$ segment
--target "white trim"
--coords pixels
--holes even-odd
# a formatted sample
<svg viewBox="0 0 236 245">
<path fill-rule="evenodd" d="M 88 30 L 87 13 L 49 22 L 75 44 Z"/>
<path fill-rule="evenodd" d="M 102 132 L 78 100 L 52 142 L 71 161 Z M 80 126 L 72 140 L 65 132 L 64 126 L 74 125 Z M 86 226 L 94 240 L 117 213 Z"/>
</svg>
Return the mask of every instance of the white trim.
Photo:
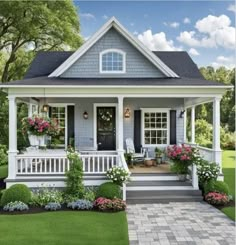
<svg viewBox="0 0 236 245">
<path fill-rule="evenodd" d="M 115 17 L 113 17 L 105 23 L 99 30 L 74 53 L 56 69 L 48 76 L 51 77 L 57 77 L 59 76 L 75 63 L 86 51 L 90 48 L 106 33 L 113 27 L 118 31 L 137 49 L 147 58 L 162 72 L 167 76 L 170 77 L 180 77 L 165 64 L 154 54 L 146 47 L 136 38 L 131 35 L 119 22 Z"/>
<path fill-rule="evenodd" d="M 137 86 L 142 89 L 149 88 L 163 88 L 167 89 L 180 88 L 180 89 L 185 88 L 192 89 L 190 88 L 196 89 L 194 88 L 212 89 L 210 88 L 216 89 L 214 88 L 221 89 L 232 89 L 235 87 L 231 86 L 218 86 L 214 85 L 210 86 L 201 86 L 193 85 L 195 86 L 187 85 L 189 86 L 183 85 L 175 86 L 171 86 L 165 85 L 167 86 L 160 85 L 162 86 L 156 85 L 147 85 L 143 86 L 135 85 L 52 85 L 16 85 L 0 84 L 0 88 L 136 88 Z"/>
<path fill-rule="evenodd" d="M 68 141 L 68 113 L 67 106 L 70 105 L 75 105 L 71 103 L 49 103 L 47 104 L 51 107 L 64 107 L 65 109 L 65 128 L 64 126 L 65 134 L 65 140 L 64 145 L 58 145 L 61 146 L 65 147 L 65 149 L 67 149 Z"/>
<path fill-rule="evenodd" d="M 126 73 L 126 53 L 123 51 L 119 49 L 108 49 L 101 51 L 99 54 L 99 72 L 102 74 L 122 74 Z M 122 55 L 122 60 L 123 66 L 122 64 L 123 68 L 122 71 L 103 71 L 102 68 L 102 57 L 105 53 L 106 54 L 111 52 L 115 52 Z"/>
<path fill-rule="evenodd" d="M 141 142 L 142 146 L 147 147 L 164 147 L 168 145 L 169 145 L 169 141 L 170 125 L 170 116 L 169 114 L 170 108 L 140 108 L 141 110 Z M 155 112 L 166 112 L 167 114 L 167 144 L 145 144 L 144 137 L 144 113 L 146 112 L 150 112 L 148 113 Z"/>
<path fill-rule="evenodd" d="M 94 144 L 94 148 L 97 149 L 97 107 L 115 107 L 116 111 L 116 149 L 118 145 L 118 132 L 117 127 L 119 122 L 117 121 L 119 120 L 118 117 L 118 103 L 93 103 L 93 132 Z M 123 121 L 123 118 L 122 119 Z"/>
</svg>

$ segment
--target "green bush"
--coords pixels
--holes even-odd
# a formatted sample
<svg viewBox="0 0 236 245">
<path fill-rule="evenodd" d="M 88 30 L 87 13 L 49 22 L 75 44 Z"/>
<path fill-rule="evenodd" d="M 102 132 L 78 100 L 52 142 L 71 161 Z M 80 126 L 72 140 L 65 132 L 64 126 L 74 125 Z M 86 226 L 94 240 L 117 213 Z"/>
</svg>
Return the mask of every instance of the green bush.
<svg viewBox="0 0 236 245">
<path fill-rule="evenodd" d="M 14 185 L 13 185 L 5 191 L 4 192 L 1 199 L 1 206 L 5 206 L 7 204 L 11 202 L 20 201 L 26 203 L 24 204 L 28 204 L 30 202 L 31 198 L 31 194 L 30 190 L 26 185 L 22 184 L 16 184 Z"/>
<path fill-rule="evenodd" d="M 2 165 L 6 165 L 8 162 L 7 147 L 5 145 L 1 145 L 0 143 L 0 166 Z"/>
<path fill-rule="evenodd" d="M 207 194 L 211 192 L 218 192 L 224 194 L 229 195 L 229 188 L 228 184 L 222 181 L 211 180 L 211 181 L 205 183 L 204 186 L 204 193 Z"/>
<path fill-rule="evenodd" d="M 66 173 L 66 194 L 69 195 L 73 196 L 77 196 L 80 198 L 82 198 L 84 194 L 83 175 L 83 163 L 78 153 L 72 148 L 71 147 L 68 151 L 67 157 L 70 162 L 70 168 Z"/>
<path fill-rule="evenodd" d="M 114 183 L 110 182 L 107 182 L 102 184 L 98 187 L 97 196 L 98 197 L 102 197 L 110 199 L 119 198 L 121 198 L 121 193 L 120 186 Z"/>
</svg>

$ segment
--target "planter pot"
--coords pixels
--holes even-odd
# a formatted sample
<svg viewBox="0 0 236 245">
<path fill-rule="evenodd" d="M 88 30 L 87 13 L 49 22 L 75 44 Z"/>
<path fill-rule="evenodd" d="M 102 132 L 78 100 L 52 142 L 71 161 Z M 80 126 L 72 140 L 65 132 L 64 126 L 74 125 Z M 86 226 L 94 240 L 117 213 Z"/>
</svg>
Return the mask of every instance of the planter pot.
<svg viewBox="0 0 236 245">
<path fill-rule="evenodd" d="M 31 146 L 39 146 L 39 141 L 38 136 L 29 134 L 28 136 L 29 140 Z"/>
<path fill-rule="evenodd" d="M 162 157 L 156 157 L 156 160 L 157 164 L 161 164 L 162 162 Z"/>
<path fill-rule="evenodd" d="M 148 167 L 153 166 L 153 160 L 151 159 L 146 159 L 145 161 L 145 165 Z"/>
<path fill-rule="evenodd" d="M 29 134 L 28 136 L 30 144 L 30 145 L 35 147 L 40 146 L 45 146 L 45 136 L 38 136 Z"/>
<path fill-rule="evenodd" d="M 186 174 L 178 174 L 179 180 L 182 181 L 186 181 Z"/>
</svg>

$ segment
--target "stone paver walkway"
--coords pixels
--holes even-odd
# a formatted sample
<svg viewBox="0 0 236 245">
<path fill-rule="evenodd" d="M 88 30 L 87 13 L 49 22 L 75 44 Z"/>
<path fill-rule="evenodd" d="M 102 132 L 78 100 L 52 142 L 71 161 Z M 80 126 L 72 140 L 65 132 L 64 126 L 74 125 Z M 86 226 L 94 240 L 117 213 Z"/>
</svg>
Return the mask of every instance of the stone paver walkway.
<svg viewBox="0 0 236 245">
<path fill-rule="evenodd" d="M 228 218 L 221 212 L 213 207 L 205 203 L 195 202 L 187 203 L 152 204 L 144 204 L 128 205 L 127 212 L 129 231 L 129 235 L 130 245 L 154 245 L 158 244 L 163 245 L 174 244 L 178 244 L 225 245 L 235 245 L 235 223 Z"/>
</svg>

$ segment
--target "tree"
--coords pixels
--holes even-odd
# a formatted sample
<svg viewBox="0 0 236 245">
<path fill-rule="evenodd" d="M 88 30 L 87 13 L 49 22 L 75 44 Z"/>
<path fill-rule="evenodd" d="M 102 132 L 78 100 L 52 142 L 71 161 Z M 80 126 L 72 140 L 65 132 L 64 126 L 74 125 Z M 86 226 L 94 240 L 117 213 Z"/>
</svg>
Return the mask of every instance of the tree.
<svg viewBox="0 0 236 245">
<path fill-rule="evenodd" d="M 8 81 L 12 78 L 18 77 L 10 67 L 14 64 L 20 63 L 20 53 L 23 49 L 26 55 L 29 52 L 35 52 L 41 50 L 62 50 L 66 48 L 77 48 L 81 45 L 82 40 L 79 34 L 80 28 L 76 9 L 71 0 L 58 1 L 60 0 L 52 1 L 31 1 L 29 0 L 25 1 L 18 0 L 14 1 L 0 1 L 0 48 L 1 56 L 3 55 L 5 61 L 2 70 L 2 74 L 1 78 L 2 82 Z M 32 57 L 29 57 L 27 64 L 31 61 Z"/>
<path fill-rule="evenodd" d="M 14 1 L 0 1 L 0 80 L 3 82 L 14 80 L 21 79 L 24 75 L 36 53 L 41 50 L 54 50 L 77 49 L 82 43 L 82 39 L 79 33 L 80 31 L 80 26 L 76 8 L 73 4 L 72 0 L 39 1 L 19 0 Z M 0 91 L 0 143 L 3 144 L 8 145 L 8 102 L 4 93 Z M 25 116 L 27 109 L 24 104 L 18 104 L 18 125 L 20 126 L 21 117 Z M 22 137 L 18 137 L 18 145 L 23 147 L 24 143 L 24 139 Z M 21 133 L 18 129 L 18 135 L 21 136 Z"/>
</svg>

